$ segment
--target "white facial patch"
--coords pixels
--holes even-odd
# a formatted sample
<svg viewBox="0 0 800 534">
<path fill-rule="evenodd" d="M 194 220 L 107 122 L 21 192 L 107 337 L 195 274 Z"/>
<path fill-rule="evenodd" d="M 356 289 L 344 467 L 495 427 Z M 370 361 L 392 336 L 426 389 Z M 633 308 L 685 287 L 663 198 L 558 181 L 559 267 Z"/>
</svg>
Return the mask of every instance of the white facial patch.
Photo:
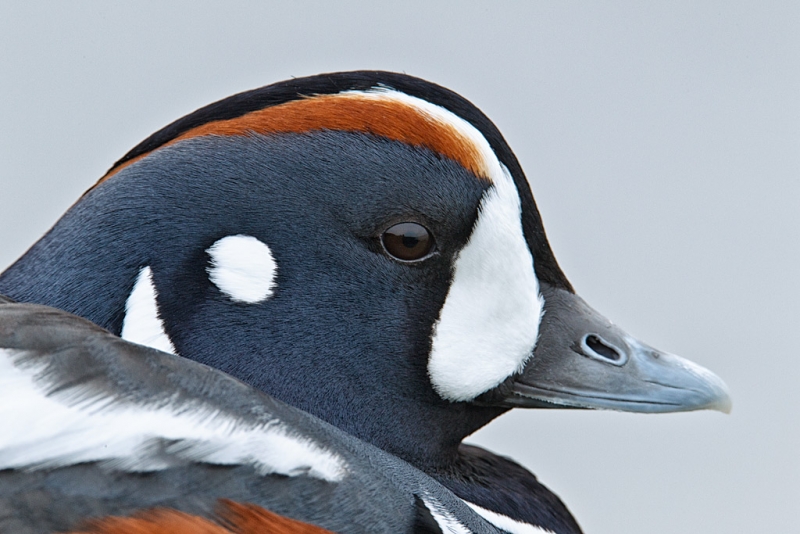
<svg viewBox="0 0 800 534">
<path fill-rule="evenodd" d="M 470 508 L 489 522 L 497 527 L 510 534 L 555 534 L 550 530 L 527 523 L 520 522 L 509 517 L 486 509 L 467 501 L 464 501 Z"/>
<path fill-rule="evenodd" d="M 503 168 L 503 176 L 495 178 L 493 186 L 485 193 L 480 205 L 478 219 L 468 243 L 459 253 L 455 262 L 453 280 L 433 332 L 432 349 L 428 365 L 428 372 L 434 388 L 442 398 L 453 401 L 468 401 L 498 385 L 511 375 L 521 370 L 532 353 L 538 337 L 538 330 L 544 304 L 534 270 L 533 259 L 524 237 L 521 222 L 521 207 L 516 188 L 507 170 Z"/>
<path fill-rule="evenodd" d="M 178 460 L 219 465 L 250 465 L 263 475 L 274 473 L 288 476 L 305 475 L 333 482 L 341 480 L 348 473 L 344 458 L 306 438 L 296 435 L 279 420 L 257 425 L 249 425 L 199 401 L 178 403 L 174 406 L 150 407 L 118 402 L 112 397 L 100 398 L 77 386 L 70 389 L 68 399 L 86 399 L 77 403 L 63 401 L 64 396 L 48 395 L 39 385 L 37 379 L 46 369 L 42 366 L 32 365 L 18 366 L 13 363 L 19 351 L 0 349 L 0 420 L 3 430 L 0 434 L 0 469 L 32 469 L 65 466 L 88 462 L 109 462 L 117 469 L 133 472 L 148 472 L 166 469 Z M 166 443 L 166 449 L 152 446 L 156 442 Z"/>
<path fill-rule="evenodd" d="M 140 271 L 131 293 L 126 302 L 126 311 L 120 337 L 125 340 L 176 355 L 176 351 L 165 331 L 163 323 L 159 315 L 156 297 L 157 293 L 153 280 L 151 268 L 147 266 Z"/>
<path fill-rule="evenodd" d="M 492 184 L 481 201 L 479 216 L 469 241 L 456 257 L 453 280 L 438 320 L 434 326 L 428 372 L 433 387 L 442 398 L 453 401 L 468 401 L 500 384 L 509 376 L 521 370 L 531 355 L 537 340 L 543 305 L 532 257 L 523 233 L 519 195 L 509 171 L 498 159 L 485 137 L 473 126 L 462 118 L 442 107 L 421 99 L 388 88 L 374 88 L 361 93 L 365 98 L 382 99 L 400 102 L 420 110 L 429 120 L 446 124 L 457 131 L 478 155 L 481 169 Z"/>
<path fill-rule="evenodd" d="M 214 243 L 207 251 L 211 259 L 211 265 L 207 270 L 210 280 L 226 295 L 236 302 L 254 304 L 262 302 L 273 295 L 277 267 L 270 249 L 266 244 L 251 236 L 241 235 L 231 235 L 223 238 Z"/>
</svg>

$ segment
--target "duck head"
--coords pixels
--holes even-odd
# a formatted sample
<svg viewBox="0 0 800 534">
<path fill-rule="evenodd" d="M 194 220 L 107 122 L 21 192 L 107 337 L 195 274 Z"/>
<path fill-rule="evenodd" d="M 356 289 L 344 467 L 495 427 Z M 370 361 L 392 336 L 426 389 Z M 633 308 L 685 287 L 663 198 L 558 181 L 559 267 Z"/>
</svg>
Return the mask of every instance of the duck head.
<svg viewBox="0 0 800 534">
<path fill-rule="evenodd" d="M 639 342 L 588 306 L 575 292 L 554 258 L 524 172 L 499 131 L 484 114 L 459 95 L 428 82 L 400 74 L 364 71 L 296 79 L 236 95 L 191 113 L 150 137 L 121 159 L 46 235 L 0 277 L 0 291 L 17 299 L 56 306 L 87 318 L 129 340 L 166 350 L 220 369 L 420 466 L 454 453 L 462 439 L 511 407 L 601 408 L 645 412 L 730 408 L 726 385 L 708 370 Z"/>
</svg>

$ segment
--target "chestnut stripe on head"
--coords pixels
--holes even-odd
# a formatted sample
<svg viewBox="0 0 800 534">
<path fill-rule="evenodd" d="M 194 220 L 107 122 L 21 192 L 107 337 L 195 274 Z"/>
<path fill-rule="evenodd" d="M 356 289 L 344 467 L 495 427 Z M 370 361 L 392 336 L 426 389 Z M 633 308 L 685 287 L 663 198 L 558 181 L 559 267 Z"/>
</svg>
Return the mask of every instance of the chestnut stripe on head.
<svg viewBox="0 0 800 534">
<path fill-rule="evenodd" d="M 337 94 L 317 96 L 269 107 L 232 119 L 210 122 L 194 128 L 158 148 L 163 148 L 187 139 L 208 135 L 229 136 L 241 136 L 250 134 L 297 133 L 325 130 L 367 133 L 425 148 L 457 162 L 480 178 L 491 181 L 491 169 L 484 150 L 458 124 L 448 121 L 449 112 L 425 101 L 395 91 L 378 89 L 366 92 L 346 92 Z M 145 157 L 149 153 L 144 153 L 109 171 L 97 184 L 101 183 L 122 169 Z M 432 109 L 424 109 L 425 104 Z"/>
</svg>

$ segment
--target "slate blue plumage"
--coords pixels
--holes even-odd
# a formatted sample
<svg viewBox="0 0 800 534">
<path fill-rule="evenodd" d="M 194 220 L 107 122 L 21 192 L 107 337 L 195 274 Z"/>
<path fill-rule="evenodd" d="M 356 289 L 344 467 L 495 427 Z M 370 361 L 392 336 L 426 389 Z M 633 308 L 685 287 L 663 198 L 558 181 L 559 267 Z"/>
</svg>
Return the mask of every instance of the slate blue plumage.
<svg viewBox="0 0 800 534">
<path fill-rule="evenodd" d="M 19 300 L 50 305 L 75 313 L 120 335 L 126 315 L 126 305 L 142 268 L 151 268 L 159 320 L 177 353 L 228 373 L 397 456 L 433 476 L 466 501 L 519 522 L 561 533 L 579 532 L 577 524 L 560 500 L 514 462 L 460 444 L 465 437 L 512 407 L 598 407 L 640 411 L 670 411 L 707 408 L 727 409 L 727 391 L 721 381 L 706 371 L 640 343 L 594 311 L 577 296 L 555 260 L 523 170 L 495 125 L 463 97 L 429 82 L 393 73 L 366 71 L 297 79 L 236 95 L 195 112 L 154 134 L 118 162 L 107 178 L 89 192 L 28 253 L 0 276 L 0 290 Z M 517 367 L 487 388 L 454 399 L 442 391 L 457 391 L 470 380 L 449 375 L 449 384 L 438 383 L 430 365 L 446 302 L 459 280 L 459 266 L 479 231 L 516 209 L 516 223 L 529 270 L 526 285 L 502 287 L 475 308 L 491 310 L 531 288 L 531 275 L 542 307 L 534 340 Z M 419 143 L 374 133 L 392 118 L 366 117 L 371 126 L 336 128 L 315 115 L 318 125 L 297 132 L 252 128 L 235 135 L 213 128 L 228 121 L 245 121 L 259 112 L 292 103 L 313 103 L 333 94 L 373 100 L 381 91 L 393 93 L 384 103 L 389 111 L 424 111 L 418 128 L 467 133 L 444 141 L 432 134 Z M 249 235 L 268 245 L 278 264 L 273 297 L 251 305 L 234 301 L 209 280 L 209 246 L 230 235 Z M 435 237 L 435 252 L 420 262 L 397 262 L 381 245 L 382 234 L 393 224 L 411 221 L 424 226 Z M 506 176 L 516 197 L 489 216 L 488 199 L 498 197 Z M 475 172 L 470 158 L 498 170 L 485 176 Z M 454 139 L 470 145 L 462 157 L 452 150 Z M 469 333 L 491 316 L 461 327 Z M 339 121 L 350 120 L 344 103 Z M 439 123 L 424 122 L 438 112 Z M 488 283 L 505 273 L 493 271 Z M 212 133 L 192 134 L 207 126 Z"/>
</svg>

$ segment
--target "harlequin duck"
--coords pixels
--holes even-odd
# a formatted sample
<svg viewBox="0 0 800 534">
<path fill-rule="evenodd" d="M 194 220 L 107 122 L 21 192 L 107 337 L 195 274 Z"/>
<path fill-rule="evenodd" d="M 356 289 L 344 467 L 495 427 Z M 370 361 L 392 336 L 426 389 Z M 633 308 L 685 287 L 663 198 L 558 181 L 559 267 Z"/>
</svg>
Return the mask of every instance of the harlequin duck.
<svg viewBox="0 0 800 534">
<path fill-rule="evenodd" d="M 432 83 L 401 74 L 363 70 L 295 79 L 235 95 L 193 112 L 151 136 L 126 155 L 56 223 L 50 231 L 0 277 L 0 290 L 19 300 L 55 306 L 88 319 L 130 341 L 172 352 L 221 370 L 397 456 L 428 473 L 495 522 L 509 521 L 507 530 L 540 527 L 558 533 L 580 531 L 565 506 L 529 473 L 510 461 L 460 443 L 468 435 L 512 407 L 601 408 L 645 412 L 730 408 L 727 388 L 719 378 L 699 366 L 641 343 L 588 306 L 576 293 L 555 260 L 531 192 L 518 161 L 494 124 L 465 98 Z"/>
</svg>

